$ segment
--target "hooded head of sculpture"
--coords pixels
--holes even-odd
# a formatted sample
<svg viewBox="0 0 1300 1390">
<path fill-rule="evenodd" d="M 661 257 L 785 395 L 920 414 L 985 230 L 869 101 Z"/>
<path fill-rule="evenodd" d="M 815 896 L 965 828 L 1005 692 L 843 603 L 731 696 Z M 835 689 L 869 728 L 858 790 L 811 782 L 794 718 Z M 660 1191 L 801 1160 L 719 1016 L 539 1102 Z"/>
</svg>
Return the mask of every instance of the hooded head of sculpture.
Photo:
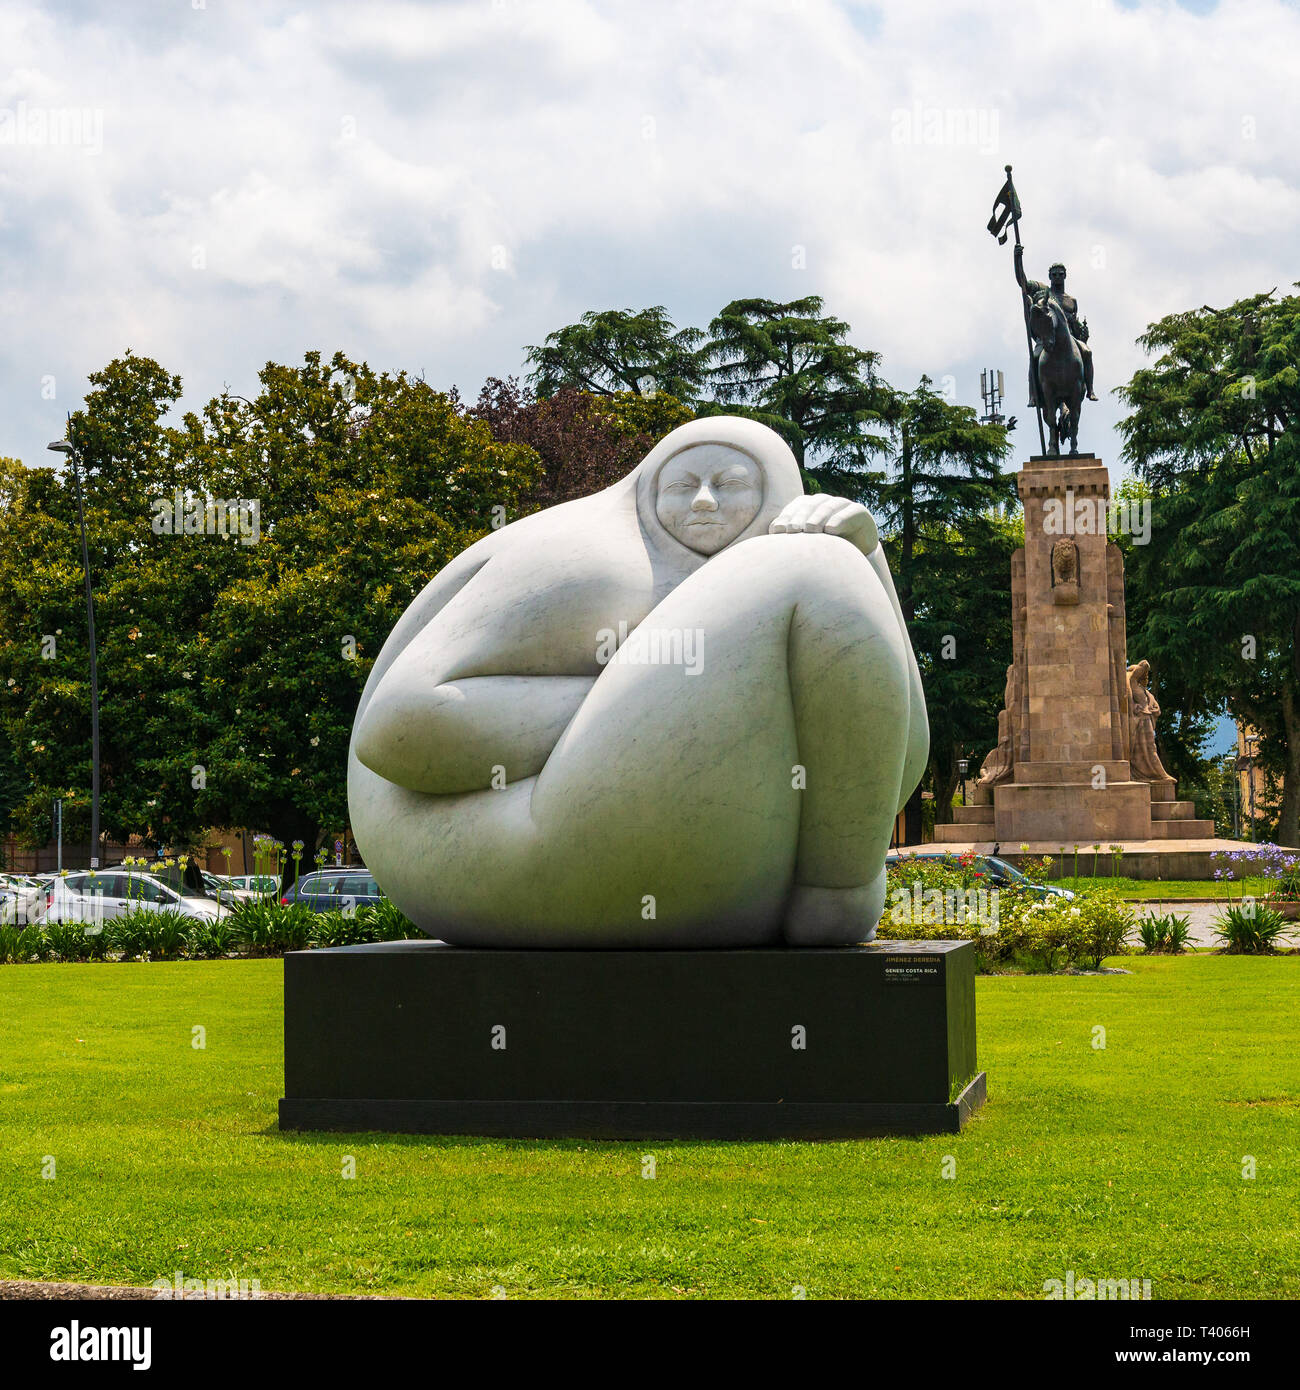
<svg viewBox="0 0 1300 1390">
<path fill-rule="evenodd" d="M 650 549 L 686 550 L 706 559 L 739 540 L 762 534 L 790 501 L 803 493 L 802 481 L 792 451 L 777 434 L 756 422 L 737 417 L 714 417 L 689 422 L 663 438 L 635 471 L 638 515 Z"/>
</svg>

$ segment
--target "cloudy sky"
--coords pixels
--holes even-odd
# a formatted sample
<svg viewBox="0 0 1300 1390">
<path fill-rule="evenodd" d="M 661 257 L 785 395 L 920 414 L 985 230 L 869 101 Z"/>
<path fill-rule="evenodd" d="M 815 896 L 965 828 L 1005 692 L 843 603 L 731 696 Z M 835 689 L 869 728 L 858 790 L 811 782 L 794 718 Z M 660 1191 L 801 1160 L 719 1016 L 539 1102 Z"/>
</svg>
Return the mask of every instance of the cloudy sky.
<svg viewBox="0 0 1300 1390">
<path fill-rule="evenodd" d="M 592 308 L 665 305 L 679 324 L 703 324 L 732 297 L 820 295 L 901 386 L 926 373 L 975 406 L 981 366 L 1004 368 L 1020 457 L 1030 452 L 1022 322 L 1010 255 L 983 230 L 1007 162 L 1015 164 L 1031 276 L 1061 258 L 1092 329 L 1101 404 L 1086 409 L 1080 444 L 1117 463 L 1116 403 L 1105 395 L 1142 360 L 1133 340 L 1149 320 L 1185 307 L 1221 303 L 1300 278 L 1300 150 L 1296 72 L 1300 9 L 1281 0 L 1215 4 L 1106 0 L 859 4 L 849 0 L 452 0 L 429 3 L 243 3 L 236 0 L 116 0 L 116 4 L 0 0 L 0 453 L 40 463 L 92 371 L 129 347 L 183 376 L 190 407 L 223 388 L 249 394 L 259 366 L 319 347 L 474 392 L 485 376 L 520 371 L 523 347 Z"/>
</svg>

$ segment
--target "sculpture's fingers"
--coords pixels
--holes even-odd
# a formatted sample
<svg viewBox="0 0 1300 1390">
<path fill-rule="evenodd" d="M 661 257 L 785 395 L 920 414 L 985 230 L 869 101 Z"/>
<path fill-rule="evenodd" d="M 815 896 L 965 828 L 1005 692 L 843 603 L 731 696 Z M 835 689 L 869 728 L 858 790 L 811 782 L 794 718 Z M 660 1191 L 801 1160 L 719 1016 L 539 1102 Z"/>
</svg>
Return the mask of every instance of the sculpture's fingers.
<svg viewBox="0 0 1300 1390">
<path fill-rule="evenodd" d="M 821 531 L 825 529 L 828 521 L 842 509 L 845 500 L 837 497 L 818 496 L 812 499 L 813 504 L 809 509 L 804 519 L 804 531 Z"/>
<path fill-rule="evenodd" d="M 817 513 L 823 506 L 827 499 L 818 493 L 797 498 L 791 508 L 798 508 L 796 513 L 798 524 L 793 529 L 803 532 L 819 532 L 822 526 L 816 519 Z"/>
<path fill-rule="evenodd" d="M 869 555 L 878 542 L 878 531 L 874 519 L 867 509 L 856 503 L 849 502 L 840 508 L 825 525 L 824 529 L 828 534 L 837 535 L 850 539 Z"/>
<path fill-rule="evenodd" d="M 776 519 L 769 526 L 769 533 L 779 534 L 799 532 L 803 530 L 803 523 L 809 499 L 803 495 L 794 499 L 786 505 Z"/>
</svg>

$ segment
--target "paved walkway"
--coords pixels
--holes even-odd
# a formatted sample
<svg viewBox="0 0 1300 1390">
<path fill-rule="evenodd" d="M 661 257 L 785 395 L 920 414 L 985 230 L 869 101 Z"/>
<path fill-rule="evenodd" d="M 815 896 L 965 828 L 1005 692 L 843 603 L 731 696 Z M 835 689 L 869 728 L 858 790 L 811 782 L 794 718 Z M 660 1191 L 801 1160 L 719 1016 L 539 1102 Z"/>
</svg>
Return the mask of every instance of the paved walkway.
<svg viewBox="0 0 1300 1390">
<path fill-rule="evenodd" d="M 1212 923 L 1223 910 L 1223 900 L 1189 902 L 1144 900 L 1131 903 L 1140 915 L 1161 915 L 1167 912 L 1190 918 L 1191 934 L 1191 943 L 1203 947 L 1216 947 L 1222 944 L 1212 932 Z"/>
</svg>

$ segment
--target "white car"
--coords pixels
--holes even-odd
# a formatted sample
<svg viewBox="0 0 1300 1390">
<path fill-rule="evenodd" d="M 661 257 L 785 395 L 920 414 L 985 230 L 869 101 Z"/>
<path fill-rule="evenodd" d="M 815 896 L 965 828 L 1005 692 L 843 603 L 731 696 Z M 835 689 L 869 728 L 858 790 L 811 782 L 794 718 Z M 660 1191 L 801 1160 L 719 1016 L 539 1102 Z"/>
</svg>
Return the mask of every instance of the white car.
<svg viewBox="0 0 1300 1390">
<path fill-rule="evenodd" d="M 197 919 L 214 920 L 219 916 L 219 905 L 208 898 L 183 894 L 151 875 L 119 869 L 72 872 L 47 885 L 44 917 L 47 922 L 83 922 L 93 926 L 135 908 L 150 910 L 172 909 Z"/>
<path fill-rule="evenodd" d="M 210 894 L 221 901 L 228 909 L 248 901 L 259 901 L 267 895 L 242 886 L 235 881 L 200 869 L 205 886 Z"/>
<path fill-rule="evenodd" d="M 35 878 L 21 874 L 5 873 L 0 875 L 0 923 L 7 925 L 26 925 L 40 920 L 44 913 L 46 901 L 43 884 Z"/>
<path fill-rule="evenodd" d="M 246 874 L 244 875 L 212 875 L 234 890 L 246 892 L 256 899 L 272 896 L 279 898 L 280 879 L 274 875 L 264 874 Z"/>
</svg>

